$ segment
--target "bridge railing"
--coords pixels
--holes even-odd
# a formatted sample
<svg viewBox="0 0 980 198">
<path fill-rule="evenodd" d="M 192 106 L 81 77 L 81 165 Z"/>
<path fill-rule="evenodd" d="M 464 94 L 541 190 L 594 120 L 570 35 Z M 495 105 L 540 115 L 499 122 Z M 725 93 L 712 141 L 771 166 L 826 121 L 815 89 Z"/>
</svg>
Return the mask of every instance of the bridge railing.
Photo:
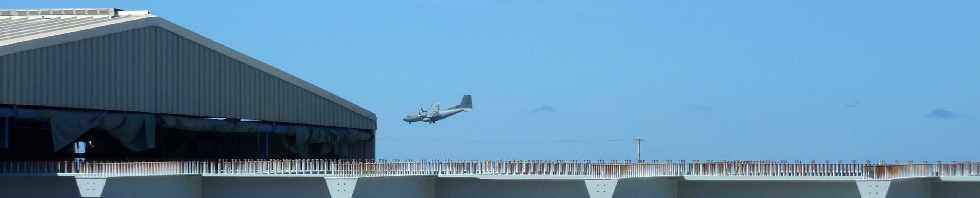
<svg viewBox="0 0 980 198">
<path fill-rule="evenodd" d="M 339 160 L 317 159 L 225 159 L 197 161 L 0 161 L 0 175 L 45 175 L 66 174 L 92 176 L 143 176 L 166 175 L 247 176 L 305 175 L 349 177 L 372 176 L 449 175 L 574 176 L 588 178 L 619 178 L 669 176 L 731 176 L 860 177 L 866 179 L 887 179 L 917 177 L 956 176 L 980 176 L 980 162 L 972 161 L 933 162 L 897 161 L 891 162 L 877 161 L 765 161 L 713 160 L 598 161 L 540 160 Z"/>
<path fill-rule="evenodd" d="M 0 161 L 0 175 L 8 175 L 39 176 L 63 174 L 94 176 L 140 176 L 173 175 L 200 174 L 200 166 L 207 163 L 196 161 Z"/>
</svg>

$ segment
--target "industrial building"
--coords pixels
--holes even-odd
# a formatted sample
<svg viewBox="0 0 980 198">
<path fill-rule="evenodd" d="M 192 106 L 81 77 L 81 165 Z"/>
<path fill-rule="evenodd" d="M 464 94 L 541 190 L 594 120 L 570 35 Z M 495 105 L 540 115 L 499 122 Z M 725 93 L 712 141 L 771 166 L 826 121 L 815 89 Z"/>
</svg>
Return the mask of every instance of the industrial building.
<svg viewBox="0 0 980 198">
<path fill-rule="evenodd" d="M 373 113 L 327 91 L 269 65 L 145 11 L 130 11 L 107 8 L 103 9 L 64 9 L 0 10 L 0 159 L 60 159 L 78 157 L 79 150 L 85 150 L 84 157 L 93 159 L 305 158 L 369 159 L 374 157 L 374 138 L 377 120 Z"/>
</svg>

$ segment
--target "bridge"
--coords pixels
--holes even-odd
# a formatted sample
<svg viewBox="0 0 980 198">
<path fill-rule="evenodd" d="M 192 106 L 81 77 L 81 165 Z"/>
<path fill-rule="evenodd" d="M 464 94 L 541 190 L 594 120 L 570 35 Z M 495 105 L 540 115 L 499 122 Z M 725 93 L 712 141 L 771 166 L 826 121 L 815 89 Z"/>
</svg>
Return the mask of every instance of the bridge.
<svg viewBox="0 0 980 198">
<path fill-rule="evenodd" d="M 581 197 L 669 197 L 822 197 L 887 198 L 896 197 L 980 197 L 980 162 L 970 161 L 763 161 L 709 160 L 601 161 L 528 160 L 383 160 L 270 159 L 226 159 L 194 161 L 0 161 L 0 197 L 46 196 L 51 197 L 277 197 L 286 193 L 290 197 Z M 29 183 L 52 185 L 40 191 Z"/>
</svg>

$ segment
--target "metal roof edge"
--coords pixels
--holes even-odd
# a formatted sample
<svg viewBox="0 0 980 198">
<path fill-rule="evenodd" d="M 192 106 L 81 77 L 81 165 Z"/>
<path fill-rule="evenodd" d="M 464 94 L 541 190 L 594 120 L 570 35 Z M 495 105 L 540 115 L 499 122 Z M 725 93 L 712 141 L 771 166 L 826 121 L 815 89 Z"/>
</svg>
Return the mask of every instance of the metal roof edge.
<svg viewBox="0 0 980 198">
<path fill-rule="evenodd" d="M 375 114 L 349 101 L 310 83 L 263 62 L 253 58 L 194 32 L 154 15 L 136 17 L 105 21 L 105 22 L 33 35 L 0 41 L 0 56 L 60 44 L 139 28 L 156 26 L 167 30 L 237 60 L 288 82 L 329 100 L 372 120 L 378 120 Z"/>
<path fill-rule="evenodd" d="M 162 28 L 166 29 L 179 35 L 185 38 L 190 39 L 211 49 L 243 62 L 253 67 L 305 89 L 330 100 L 355 112 L 376 121 L 376 115 L 366 109 L 361 107 L 326 90 L 285 72 L 275 67 L 237 51 L 226 46 L 164 19 L 157 17 L 157 25 Z"/>
</svg>

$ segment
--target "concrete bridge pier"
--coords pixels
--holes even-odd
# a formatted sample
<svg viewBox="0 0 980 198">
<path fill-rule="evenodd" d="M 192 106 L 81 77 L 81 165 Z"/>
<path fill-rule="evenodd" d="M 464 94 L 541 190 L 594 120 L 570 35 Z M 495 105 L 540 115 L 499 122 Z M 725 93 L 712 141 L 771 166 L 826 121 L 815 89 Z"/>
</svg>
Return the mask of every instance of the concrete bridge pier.
<svg viewBox="0 0 980 198">
<path fill-rule="evenodd" d="M 358 178 L 325 178 L 326 185 L 330 198 L 352 198 L 357 184 Z"/>
<path fill-rule="evenodd" d="M 85 198 L 97 198 L 101 197 L 108 178 L 104 177 L 74 177 L 76 184 L 80 197 Z"/>
<path fill-rule="evenodd" d="M 589 197 L 590 198 L 612 198 L 616 190 L 616 187 L 618 183 L 618 179 L 589 179 L 584 181 Z"/>
</svg>

